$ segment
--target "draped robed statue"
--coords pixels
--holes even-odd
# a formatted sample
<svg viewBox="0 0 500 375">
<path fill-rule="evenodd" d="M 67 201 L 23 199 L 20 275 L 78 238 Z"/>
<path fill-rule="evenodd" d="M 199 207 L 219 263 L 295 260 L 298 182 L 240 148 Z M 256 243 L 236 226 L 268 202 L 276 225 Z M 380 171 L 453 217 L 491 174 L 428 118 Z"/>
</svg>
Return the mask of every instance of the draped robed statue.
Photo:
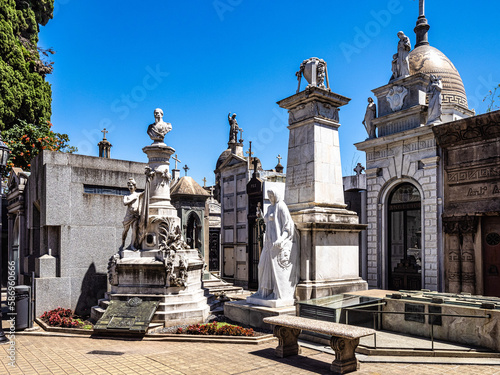
<svg viewBox="0 0 500 375">
<path fill-rule="evenodd" d="M 280 306 L 293 305 L 295 290 L 297 284 L 299 280 L 299 273 L 300 269 L 299 258 L 300 253 L 295 226 L 287 206 L 283 200 L 280 193 L 274 189 L 270 189 L 267 193 L 271 203 L 264 218 L 266 226 L 263 247 L 260 258 L 258 268 L 258 291 L 247 299 L 248 302 L 258 304 Z M 271 301 L 275 301 L 273 304 L 265 303 L 266 300 Z"/>
</svg>

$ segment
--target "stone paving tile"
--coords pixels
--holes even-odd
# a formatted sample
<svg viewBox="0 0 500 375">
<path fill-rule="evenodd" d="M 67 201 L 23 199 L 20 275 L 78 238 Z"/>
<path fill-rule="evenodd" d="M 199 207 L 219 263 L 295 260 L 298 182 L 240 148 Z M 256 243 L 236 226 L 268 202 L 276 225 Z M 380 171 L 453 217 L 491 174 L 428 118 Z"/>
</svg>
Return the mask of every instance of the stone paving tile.
<svg viewBox="0 0 500 375">
<path fill-rule="evenodd" d="M 231 344 L 175 342 L 152 340 L 135 341 L 128 340 L 95 339 L 76 337 L 49 337 L 18 335 L 16 339 L 16 367 L 12 368 L 8 365 L 7 354 L 8 345 L 0 345 L 0 374 L 21 375 L 26 374 L 30 375 L 117 374 L 131 375 L 136 374 L 216 374 L 220 375 L 253 374 L 329 374 L 330 365 L 334 356 L 308 348 L 303 348 L 301 355 L 282 359 L 274 356 L 275 342 L 256 346 Z M 377 363 L 361 363 L 360 370 L 355 374 L 364 375 L 490 375 L 500 375 L 500 366 L 412 364 Z"/>
</svg>

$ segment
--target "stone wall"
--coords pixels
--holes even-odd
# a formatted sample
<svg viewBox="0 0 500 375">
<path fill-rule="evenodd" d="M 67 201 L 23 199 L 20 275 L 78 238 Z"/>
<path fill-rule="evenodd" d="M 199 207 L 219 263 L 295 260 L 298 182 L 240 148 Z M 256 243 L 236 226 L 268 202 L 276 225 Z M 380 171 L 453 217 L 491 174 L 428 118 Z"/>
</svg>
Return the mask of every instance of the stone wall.
<svg viewBox="0 0 500 375">
<path fill-rule="evenodd" d="M 123 228 L 122 221 L 126 211 L 123 202 L 123 195 L 128 194 L 126 188 L 129 177 L 135 177 L 139 190 L 144 188 L 145 180 L 143 163 L 45 151 L 32 161 L 32 172 L 26 188 L 25 201 L 27 216 L 27 248 L 22 250 L 20 260 L 25 282 L 30 280 L 31 272 L 35 272 L 36 315 L 40 315 L 45 311 L 59 306 L 76 310 L 80 314 L 88 313 L 98 298 L 102 298 L 107 289 L 107 270 L 108 260 L 120 247 Z"/>
</svg>

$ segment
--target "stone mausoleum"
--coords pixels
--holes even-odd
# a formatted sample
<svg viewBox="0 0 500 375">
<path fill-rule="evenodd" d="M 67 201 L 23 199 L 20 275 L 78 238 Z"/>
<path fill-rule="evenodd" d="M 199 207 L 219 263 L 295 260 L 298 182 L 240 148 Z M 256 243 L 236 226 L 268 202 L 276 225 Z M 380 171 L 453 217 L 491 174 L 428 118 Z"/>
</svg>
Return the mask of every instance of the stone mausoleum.
<svg viewBox="0 0 500 375">
<path fill-rule="evenodd" d="M 499 296 L 498 283 L 499 259 L 495 252 L 498 234 L 500 230 L 498 199 L 494 192 L 498 179 L 499 152 L 498 147 L 499 126 L 498 115 L 488 114 L 477 116 L 468 108 L 465 90 L 460 76 L 454 65 L 443 53 L 428 43 L 428 31 L 430 27 L 424 14 L 424 8 L 422 0 L 416 28 L 416 47 L 410 51 L 410 38 L 399 32 L 398 53 L 394 55 L 392 76 L 388 84 L 372 90 L 377 99 L 378 114 L 369 104 L 364 122 L 369 135 L 365 141 L 355 144 L 358 149 L 366 152 L 367 219 L 368 223 L 367 280 L 371 288 L 398 289 L 425 289 Z M 406 69 L 400 70 L 398 65 L 406 65 Z"/>
</svg>

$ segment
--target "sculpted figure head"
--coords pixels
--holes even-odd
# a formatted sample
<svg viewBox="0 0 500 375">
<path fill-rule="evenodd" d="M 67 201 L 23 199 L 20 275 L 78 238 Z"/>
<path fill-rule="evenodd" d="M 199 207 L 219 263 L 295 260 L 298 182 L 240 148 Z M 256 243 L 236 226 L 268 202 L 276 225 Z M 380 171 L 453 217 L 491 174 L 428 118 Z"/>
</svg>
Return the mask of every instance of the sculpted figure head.
<svg viewBox="0 0 500 375">
<path fill-rule="evenodd" d="M 137 186 L 136 182 L 134 178 L 129 178 L 129 181 L 127 182 L 127 186 L 130 192 L 132 193 L 136 191 Z"/>
<path fill-rule="evenodd" d="M 157 107 L 154 111 L 155 122 L 159 122 L 162 121 L 163 113 L 162 109 L 158 108 Z"/>
</svg>

